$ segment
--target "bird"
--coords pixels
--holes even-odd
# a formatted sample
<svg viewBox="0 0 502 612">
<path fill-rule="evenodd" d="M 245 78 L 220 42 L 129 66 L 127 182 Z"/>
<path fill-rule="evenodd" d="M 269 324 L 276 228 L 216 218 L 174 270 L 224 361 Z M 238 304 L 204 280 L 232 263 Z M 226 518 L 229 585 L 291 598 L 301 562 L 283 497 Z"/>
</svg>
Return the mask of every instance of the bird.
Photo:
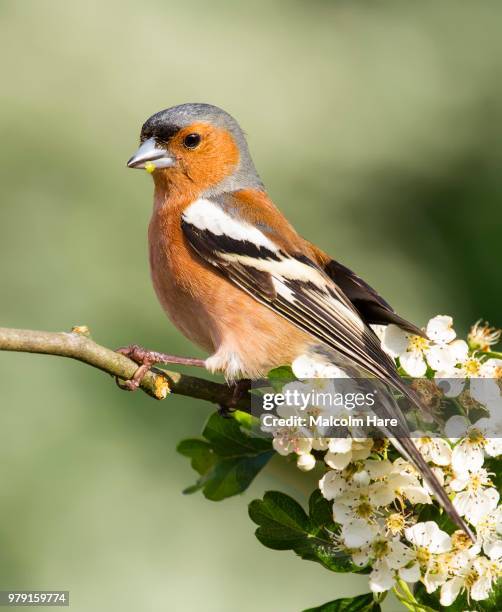
<svg viewBox="0 0 502 612">
<path fill-rule="evenodd" d="M 142 125 L 139 148 L 127 162 L 127 167 L 146 170 L 152 175 L 154 184 L 153 211 L 148 230 L 150 270 L 154 288 L 160 302 L 172 322 L 191 341 L 210 354 L 205 360 L 180 357 L 147 350 L 135 344 L 120 350 L 139 363 L 138 371 L 125 387 L 133 391 L 153 363 L 178 363 L 203 366 L 212 372 L 222 373 L 229 382 L 264 377 L 273 368 L 292 363 L 303 355 L 311 355 L 348 365 L 361 376 L 371 376 L 401 393 L 421 409 L 421 400 L 400 378 L 393 359 L 382 349 L 380 341 L 371 326 L 395 324 L 410 334 L 425 336 L 421 329 L 400 316 L 368 283 L 299 234 L 271 200 L 255 167 L 243 130 L 231 115 L 217 106 L 203 103 L 185 103 L 155 113 Z M 472 533 L 409 436 L 405 419 L 396 401 L 392 397 L 381 406 L 385 416 L 397 418 L 403 433 L 394 444 L 418 469 L 442 506 L 454 522 L 472 538 Z"/>
</svg>

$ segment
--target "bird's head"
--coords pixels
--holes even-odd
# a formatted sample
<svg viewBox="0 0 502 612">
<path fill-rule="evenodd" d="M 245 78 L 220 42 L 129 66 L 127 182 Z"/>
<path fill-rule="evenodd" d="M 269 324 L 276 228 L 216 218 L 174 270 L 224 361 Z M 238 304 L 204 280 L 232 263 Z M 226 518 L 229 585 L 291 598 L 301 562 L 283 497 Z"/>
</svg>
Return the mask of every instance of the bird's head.
<svg viewBox="0 0 502 612">
<path fill-rule="evenodd" d="M 184 186 L 199 195 L 213 195 L 246 188 L 263 189 L 262 184 L 251 158 L 243 131 L 233 117 L 218 107 L 207 104 L 187 103 L 158 112 L 149 118 L 142 127 L 139 148 L 126 164 L 131 168 L 145 169 L 153 174 L 155 182 L 167 182 L 180 188 Z"/>
</svg>

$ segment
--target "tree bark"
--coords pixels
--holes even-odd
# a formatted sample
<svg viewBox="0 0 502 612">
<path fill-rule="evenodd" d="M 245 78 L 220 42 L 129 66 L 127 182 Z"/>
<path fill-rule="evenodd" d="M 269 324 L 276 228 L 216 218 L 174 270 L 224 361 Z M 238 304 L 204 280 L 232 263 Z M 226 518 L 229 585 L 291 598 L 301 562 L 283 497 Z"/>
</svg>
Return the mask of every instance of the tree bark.
<svg viewBox="0 0 502 612">
<path fill-rule="evenodd" d="M 90 338 L 86 327 L 76 327 L 70 332 L 51 332 L 5 328 L 0 328 L 0 350 L 43 354 L 71 358 L 101 370 L 118 379 L 127 380 L 133 376 L 139 365 L 127 357 L 96 343 Z M 233 389 L 227 385 L 155 367 L 145 375 L 140 387 L 145 393 L 158 400 L 164 399 L 171 393 L 191 397 L 227 407 L 232 401 Z M 240 398 L 234 407 L 247 411 L 251 408 L 249 395 Z"/>
</svg>

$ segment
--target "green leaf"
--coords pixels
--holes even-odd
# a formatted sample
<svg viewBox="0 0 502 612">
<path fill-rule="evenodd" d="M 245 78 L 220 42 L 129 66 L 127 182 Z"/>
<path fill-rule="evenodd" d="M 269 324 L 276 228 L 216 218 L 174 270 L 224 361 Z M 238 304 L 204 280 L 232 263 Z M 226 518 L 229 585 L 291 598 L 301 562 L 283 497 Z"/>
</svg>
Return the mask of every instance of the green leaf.
<svg viewBox="0 0 502 612">
<path fill-rule="evenodd" d="M 290 382 L 297 380 L 290 366 L 281 366 L 272 370 L 268 373 L 267 377 L 271 385 L 276 392 L 281 391 L 284 385 Z"/>
<path fill-rule="evenodd" d="M 240 422 L 232 418 L 223 418 L 216 413 L 210 416 L 203 432 L 204 439 L 188 439 L 179 443 L 177 450 L 181 454 L 190 458 L 192 467 L 200 476 L 197 482 L 183 491 L 187 495 L 202 489 L 206 498 L 216 501 L 238 494 L 245 490 L 259 472 L 274 454 L 272 448 L 270 439 L 253 436 L 248 431 L 241 428 Z M 245 419 L 242 425 L 245 429 L 250 422 Z"/>
<path fill-rule="evenodd" d="M 232 413 L 232 418 L 243 428 L 249 430 L 256 430 L 256 428 L 260 423 L 259 419 L 258 419 L 251 414 L 243 411 L 236 410 L 236 411 Z"/>
<path fill-rule="evenodd" d="M 187 439 L 180 442 L 177 448 L 178 453 L 191 458 L 191 467 L 201 475 L 206 473 L 214 464 L 216 458 L 210 444 L 204 440 L 196 439 Z"/>
<path fill-rule="evenodd" d="M 309 501 L 309 515 L 314 524 L 319 527 L 326 526 L 331 526 L 335 528 L 333 520 L 332 503 L 325 499 L 319 489 L 315 489 L 311 495 Z"/>
<path fill-rule="evenodd" d="M 462 612 L 466 610 L 481 612 L 499 612 L 502 608 L 502 587 L 501 580 L 495 587 L 491 595 L 488 599 L 480 601 L 475 601 L 471 599 L 468 601 L 465 593 L 458 596 L 451 606 L 445 607 L 440 605 L 439 601 L 440 593 L 439 589 L 435 592 L 431 594 L 427 593 L 423 583 L 417 583 L 414 589 L 414 595 L 418 602 L 426 605 L 439 612 Z"/>
<path fill-rule="evenodd" d="M 374 601 L 373 594 L 369 593 L 351 598 L 338 599 L 324 604 L 318 607 L 302 611 L 304 612 L 380 612 L 381 608 L 378 602 Z"/>
<path fill-rule="evenodd" d="M 236 420 L 232 418 L 223 418 L 215 412 L 209 419 L 203 431 L 203 435 L 211 444 L 213 451 L 221 457 L 233 457 L 267 451 L 271 449 L 271 438 L 253 437 L 243 431 Z"/>
<path fill-rule="evenodd" d="M 292 550 L 303 559 L 314 561 L 335 572 L 355 572 L 359 571 L 347 555 L 342 555 L 338 550 L 332 534 L 339 528 L 333 523 L 331 513 L 321 501 L 316 491 L 311 497 L 309 516 L 304 510 L 294 499 L 283 493 L 275 491 L 270 491 L 264 494 L 263 500 L 253 500 L 249 506 L 249 517 L 259 526 L 255 532 L 256 537 L 266 547 L 277 550 Z"/>
<path fill-rule="evenodd" d="M 203 492 L 206 498 L 216 502 L 242 492 L 246 490 L 260 470 L 263 468 L 273 455 L 273 451 L 268 451 L 249 457 L 245 456 L 234 458 L 228 458 L 217 462 L 205 478 Z"/>
<path fill-rule="evenodd" d="M 265 546 L 278 550 L 286 550 L 301 546 L 312 528 L 309 518 L 301 506 L 289 496 L 279 492 L 271 491 L 264 494 L 263 500 L 253 500 L 249 506 L 249 516 L 259 526 L 255 533 L 257 537 Z"/>
</svg>

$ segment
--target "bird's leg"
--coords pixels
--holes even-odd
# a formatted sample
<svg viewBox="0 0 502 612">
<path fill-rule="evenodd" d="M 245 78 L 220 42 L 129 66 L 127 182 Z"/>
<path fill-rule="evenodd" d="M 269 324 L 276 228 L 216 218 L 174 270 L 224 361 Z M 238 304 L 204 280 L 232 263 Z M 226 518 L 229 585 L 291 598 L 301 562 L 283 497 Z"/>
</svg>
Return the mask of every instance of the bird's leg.
<svg viewBox="0 0 502 612">
<path fill-rule="evenodd" d="M 181 357 L 154 351 L 150 351 L 138 345 L 130 345 L 130 346 L 118 348 L 117 352 L 136 362 L 139 366 L 131 379 L 118 383 L 119 387 L 125 390 L 134 391 L 138 388 L 145 375 L 154 364 L 171 364 L 190 365 L 200 367 L 205 367 L 205 361 L 201 359 Z"/>
<path fill-rule="evenodd" d="M 232 394 L 229 400 L 225 403 L 219 404 L 218 412 L 220 416 L 227 418 L 235 411 L 240 399 L 246 396 L 249 392 L 251 388 L 251 379 L 242 379 L 235 382 L 232 387 Z"/>
</svg>

